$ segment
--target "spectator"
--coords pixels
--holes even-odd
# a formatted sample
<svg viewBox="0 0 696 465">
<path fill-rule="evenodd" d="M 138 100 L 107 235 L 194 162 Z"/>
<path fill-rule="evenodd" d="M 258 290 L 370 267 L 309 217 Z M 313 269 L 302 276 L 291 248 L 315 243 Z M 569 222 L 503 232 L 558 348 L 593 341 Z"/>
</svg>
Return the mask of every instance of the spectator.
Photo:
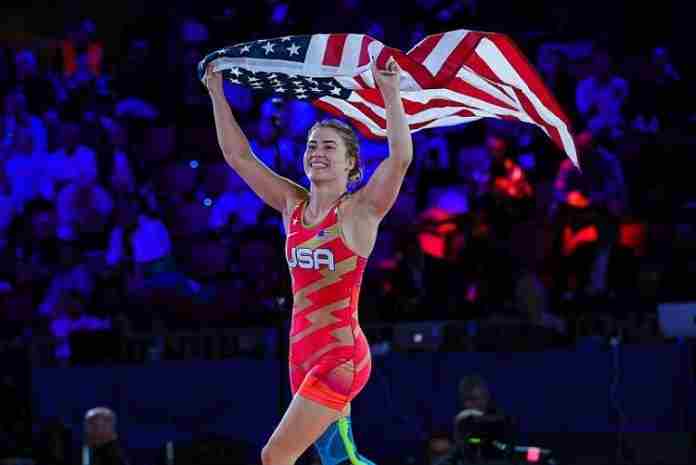
<svg viewBox="0 0 696 465">
<path fill-rule="evenodd" d="M 4 128 L 3 132 L 6 142 L 8 137 L 11 139 L 14 134 L 21 128 L 28 129 L 32 135 L 34 143 L 33 148 L 36 153 L 45 153 L 47 149 L 47 134 L 46 129 L 43 123 L 37 116 L 30 113 L 27 107 L 27 102 L 26 95 L 17 89 L 7 94 L 4 99 L 4 103 L 3 112 L 0 116 L 0 124 Z"/>
<path fill-rule="evenodd" d="M 69 340 L 71 334 L 77 331 L 94 331 L 108 329 L 112 326 L 110 321 L 87 314 L 85 309 L 86 303 L 83 297 L 80 293 L 73 291 L 62 292 L 57 305 L 56 316 L 50 324 L 51 333 L 54 338 L 57 345 L 55 353 L 56 359 L 66 365 L 72 356 Z"/>
<path fill-rule="evenodd" d="M 622 136 L 625 130 L 625 123 L 623 115 L 623 107 L 629 95 L 629 86 L 627 80 L 615 73 L 611 57 L 608 50 L 599 47 L 592 55 L 592 68 L 589 76 L 579 82 L 576 91 L 576 103 L 579 113 L 587 121 L 587 125 L 594 135 L 606 134 L 610 140 L 615 140 Z"/>
<path fill-rule="evenodd" d="M 81 129 L 78 123 L 72 122 L 64 122 L 61 129 L 61 147 L 50 156 L 47 165 L 52 178 L 52 184 L 47 193 L 49 198 L 53 199 L 62 189 L 64 185 L 73 182 L 80 186 L 92 185 L 98 178 L 96 155 L 94 150 L 81 144 L 80 133 Z"/>
<path fill-rule="evenodd" d="M 558 243 L 561 244 L 560 256 L 572 258 L 562 267 L 567 271 L 559 275 L 567 277 L 567 272 L 572 271 L 574 285 L 569 298 L 576 291 L 593 296 L 607 293 L 609 258 L 617 239 L 619 221 L 628 210 L 626 189 L 621 165 L 616 156 L 596 144 L 592 135 L 588 131 L 578 135 L 578 149 L 583 169 L 582 174 L 566 160 L 561 164 L 560 170 L 555 182 L 556 201 L 552 210 L 557 228 Z"/>
<path fill-rule="evenodd" d="M 97 407 L 88 411 L 85 416 L 85 425 L 86 441 L 92 453 L 92 465 L 127 465 L 129 462 L 126 457 L 124 452 L 119 443 L 116 431 L 116 416 L 113 411 L 105 407 Z"/>
<path fill-rule="evenodd" d="M 47 153 L 34 150 L 35 143 L 33 135 L 28 128 L 19 128 L 15 135 L 14 149 L 10 153 L 5 163 L 5 173 L 10 186 L 12 200 L 16 209 L 20 212 L 28 202 L 40 197 L 50 183 L 50 179 L 47 169 Z"/>
</svg>

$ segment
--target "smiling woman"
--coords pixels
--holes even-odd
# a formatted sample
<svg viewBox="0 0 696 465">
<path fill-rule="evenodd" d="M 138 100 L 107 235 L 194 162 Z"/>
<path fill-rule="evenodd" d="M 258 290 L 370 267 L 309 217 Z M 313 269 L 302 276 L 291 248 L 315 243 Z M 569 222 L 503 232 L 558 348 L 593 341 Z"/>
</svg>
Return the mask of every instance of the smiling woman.
<svg viewBox="0 0 696 465">
<path fill-rule="evenodd" d="M 326 120 L 315 123 L 310 130 L 303 159 L 304 172 L 310 182 L 309 190 L 273 172 L 253 153 L 245 136 L 235 119 L 222 90 L 222 77 L 209 66 L 203 79 L 211 95 L 219 145 L 227 162 L 267 204 L 281 213 L 287 234 L 285 254 L 292 279 L 293 307 L 290 334 L 290 381 L 293 398 L 283 418 L 261 453 L 263 465 L 292 465 L 313 442 L 325 465 L 334 465 L 348 460 L 355 465 L 372 463 L 359 454 L 353 440 L 350 417 L 350 403 L 366 385 L 372 369 L 369 344 L 358 322 L 358 304 L 363 274 L 377 238 L 378 226 L 395 201 L 412 158 L 412 143 L 399 90 L 400 68 L 391 58 L 385 71 L 372 66 L 372 73 L 384 99 L 390 156 L 382 162 L 364 186 L 352 192 L 347 189 L 362 179 L 358 140 L 351 127 L 337 120 Z"/>
<path fill-rule="evenodd" d="M 320 142 L 327 151 L 335 151 L 338 144 L 342 142 L 346 152 L 346 157 L 350 167 L 348 174 L 348 186 L 354 186 L 361 181 L 363 172 L 361 165 L 359 142 L 356 135 L 350 127 L 344 123 L 335 119 L 325 120 L 315 123 L 309 132 L 310 136 L 308 141 L 305 162 L 307 167 L 307 159 L 312 160 L 316 157 L 310 155 L 310 152 L 316 152 Z M 336 137 L 329 132 L 324 131 L 325 139 L 320 141 L 312 138 L 312 134 L 316 132 L 316 136 L 323 134 L 316 130 L 327 128 L 333 129 L 338 137 Z M 321 156 L 316 156 L 317 162 L 317 167 L 319 167 L 322 161 Z"/>
</svg>

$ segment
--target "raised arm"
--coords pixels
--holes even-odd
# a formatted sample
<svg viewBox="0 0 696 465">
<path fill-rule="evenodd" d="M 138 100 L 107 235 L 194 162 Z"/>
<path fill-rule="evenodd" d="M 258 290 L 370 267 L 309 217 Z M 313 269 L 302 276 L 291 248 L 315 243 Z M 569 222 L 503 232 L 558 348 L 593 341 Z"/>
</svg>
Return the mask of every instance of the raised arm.
<svg viewBox="0 0 696 465">
<path fill-rule="evenodd" d="M 273 171 L 254 155 L 249 144 L 248 140 L 234 117 L 223 91 L 222 76 L 220 72 L 213 72 L 209 65 L 205 78 L 205 82 L 212 100 L 218 143 L 227 162 L 265 203 L 282 213 L 287 211 L 288 207 L 304 196 L 306 192 L 304 188 L 286 178 L 279 175 Z"/>
<path fill-rule="evenodd" d="M 387 70 L 377 70 L 373 63 L 372 70 L 376 83 L 382 94 L 385 106 L 389 154 L 388 158 L 382 161 L 358 196 L 359 202 L 365 205 L 368 214 L 381 220 L 388 212 L 396 200 L 405 176 L 413 157 L 413 146 L 411 134 L 408 126 L 399 88 L 400 68 L 392 57 L 387 63 Z"/>
</svg>

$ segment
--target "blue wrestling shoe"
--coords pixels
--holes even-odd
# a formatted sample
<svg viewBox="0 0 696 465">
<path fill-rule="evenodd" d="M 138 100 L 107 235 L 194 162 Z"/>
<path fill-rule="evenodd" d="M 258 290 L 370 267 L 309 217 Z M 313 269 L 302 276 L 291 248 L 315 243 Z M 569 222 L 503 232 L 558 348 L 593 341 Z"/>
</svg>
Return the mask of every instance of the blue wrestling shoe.
<svg viewBox="0 0 696 465">
<path fill-rule="evenodd" d="M 323 465 L 376 465 L 358 453 L 353 436 L 350 417 L 343 417 L 330 425 L 325 432 L 314 444 Z"/>
</svg>

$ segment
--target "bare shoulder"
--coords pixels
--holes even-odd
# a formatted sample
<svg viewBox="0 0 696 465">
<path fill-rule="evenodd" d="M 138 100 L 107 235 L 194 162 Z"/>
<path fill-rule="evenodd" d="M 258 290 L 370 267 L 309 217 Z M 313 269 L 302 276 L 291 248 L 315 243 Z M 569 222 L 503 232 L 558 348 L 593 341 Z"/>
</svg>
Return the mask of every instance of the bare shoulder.
<svg viewBox="0 0 696 465">
<path fill-rule="evenodd" d="M 338 214 L 340 218 L 343 236 L 346 243 L 351 249 L 360 255 L 365 257 L 369 256 L 374 247 L 380 222 L 379 218 L 369 212 L 367 207 L 360 201 L 360 197 L 358 191 L 344 200 L 339 206 Z"/>
<path fill-rule="evenodd" d="M 357 221 L 358 222 L 366 222 L 364 221 L 379 223 L 379 219 L 370 209 L 369 203 L 366 200 L 364 190 L 360 189 L 352 193 L 341 203 L 339 212 L 343 218 Z"/>
</svg>

